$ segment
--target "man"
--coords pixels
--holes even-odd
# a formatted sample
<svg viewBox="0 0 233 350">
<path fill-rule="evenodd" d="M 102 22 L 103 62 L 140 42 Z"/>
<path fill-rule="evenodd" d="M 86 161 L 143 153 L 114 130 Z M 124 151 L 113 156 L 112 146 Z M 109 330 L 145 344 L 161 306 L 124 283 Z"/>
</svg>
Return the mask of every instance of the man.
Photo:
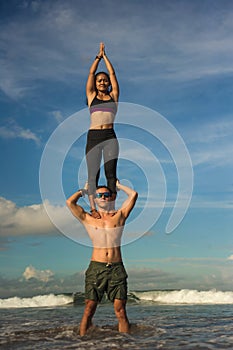
<svg viewBox="0 0 233 350">
<path fill-rule="evenodd" d="M 117 180 L 117 189 L 125 192 L 128 197 L 119 210 L 112 211 L 112 194 L 109 188 L 105 186 L 100 186 L 96 189 L 95 200 L 101 218 L 95 218 L 85 211 L 77 202 L 83 195 L 84 191 L 80 190 L 72 195 L 67 201 L 67 205 L 73 214 L 84 226 L 92 241 L 93 247 L 92 255 L 90 264 L 86 272 L 85 289 L 85 307 L 83 316 L 80 325 L 80 335 L 83 336 L 92 324 L 92 319 L 96 310 L 98 302 L 102 299 L 104 292 L 106 292 L 109 300 L 113 302 L 116 316 L 118 320 L 118 326 L 119 332 L 129 333 L 129 323 L 126 312 L 127 290 L 127 274 L 123 265 L 121 253 L 121 238 L 126 220 L 134 206 L 138 196 L 137 192 L 130 188 L 121 184 Z"/>
</svg>

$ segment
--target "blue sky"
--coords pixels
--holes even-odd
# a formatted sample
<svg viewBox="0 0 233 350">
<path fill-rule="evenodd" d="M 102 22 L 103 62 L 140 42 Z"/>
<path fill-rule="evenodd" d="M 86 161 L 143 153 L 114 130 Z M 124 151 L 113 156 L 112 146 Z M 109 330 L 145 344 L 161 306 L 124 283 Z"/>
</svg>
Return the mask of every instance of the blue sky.
<svg viewBox="0 0 233 350">
<path fill-rule="evenodd" d="M 91 250 L 89 246 L 75 242 L 58 230 L 49 220 L 42 203 L 45 198 L 56 220 L 69 227 L 70 219 L 62 199 L 57 206 L 51 197 L 57 180 L 61 182 L 64 199 L 85 181 L 85 161 L 84 157 L 85 135 L 89 120 L 85 102 L 85 83 L 89 68 L 98 51 L 100 40 L 106 44 L 106 51 L 114 66 L 119 80 L 122 109 L 117 118 L 116 130 L 121 145 L 118 173 L 120 179 L 139 191 L 139 200 L 130 220 L 140 224 L 137 232 L 129 224 L 129 233 L 135 234 L 133 242 L 123 246 L 123 256 L 128 273 L 130 289 L 191 288 L 232 290 L 233 272 L 232 200 L 233 92 L 233 36 L 233 4 L 229 1 L 200 0 L 192 1 L 165 0 L 143 1 L 98 1 L 98 7 L 94 0 L 60 1 L 10 1 L 0 3 L 0 58 L 1 62 L 0 97 L 1 114 L 0 121 L 1 170 L 0 195 L 0 268 L 1 278 L 0 297 L 68 291 L 82 290 L 84 273 L 90 258 Z M 156 119 L 158 115 L 180 135 L 190 156 L 194 176 L 192 199 L 183 220 L 170 234 L 166 234 L 166 227 L 179 191 L 179 163 L 182 169 L 183 153 L 173 156 L 161 140 L 161 133 Z M 48 199 L 45 190 L 41 191 L 39 180 L 42 155 L 52 135 L 57 135 L 61 131 L 51 157 L 51 167 L 48 171 Z M 63 161 L 61 169 L 55 169 L 57 153 Z M 71 137 L 74 141 L 65 154 L 63 147 L 66 141 L 71 143 Z M 172 137 L 168 142 L 175 153 L 177 145 Z M 66 131 L 67 122 L 74 121 L 73 130 Z M 79 237 L 84 237 L 82 230 L 78 227 Z M 146 225 L 152 216 L 153 225 Z M 77 173 L 81 177 L 78 184 Z"/>
</svg>

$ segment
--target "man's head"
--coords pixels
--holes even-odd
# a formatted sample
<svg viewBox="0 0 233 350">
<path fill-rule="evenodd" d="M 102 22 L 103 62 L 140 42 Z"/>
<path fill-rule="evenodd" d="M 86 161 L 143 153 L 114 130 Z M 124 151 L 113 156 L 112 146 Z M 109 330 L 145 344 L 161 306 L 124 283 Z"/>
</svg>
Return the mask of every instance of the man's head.
<svg viewBox="0 0 233 350">
<path fill-rule="evenodd" d="M 110 189 L 106 186 L 102 185 L 104 186 L 99 186 L 96 188 L 95 197 L 95 201 L 99 208 L 104 208 L 102 209 L 108 210 L 109 205 L 112 200 L 112 193 Z"/>
</svg>

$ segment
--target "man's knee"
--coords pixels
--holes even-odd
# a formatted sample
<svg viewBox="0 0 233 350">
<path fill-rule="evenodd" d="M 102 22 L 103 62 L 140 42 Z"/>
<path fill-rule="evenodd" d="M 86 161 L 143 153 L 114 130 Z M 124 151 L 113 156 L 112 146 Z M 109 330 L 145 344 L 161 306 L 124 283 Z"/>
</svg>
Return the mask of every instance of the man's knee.
<svg viewBox="0 0 233 350">
<path fill-rule="evenodd" d="M 115 300 L 114 304 L 114 308 L 117 318 L 126 318 L 126 301 L 124 300 L 117 300 L 117 301 Z"/>
<path fill-rule="evenodd" d="M 93 316 L 93 315 L 95 312 L 97 306 L 97 302 L 92 300 L 88 300 L 84 303 L 86 304 L 85 307 L 84 314 L 88 317 Z"/>
</svg>

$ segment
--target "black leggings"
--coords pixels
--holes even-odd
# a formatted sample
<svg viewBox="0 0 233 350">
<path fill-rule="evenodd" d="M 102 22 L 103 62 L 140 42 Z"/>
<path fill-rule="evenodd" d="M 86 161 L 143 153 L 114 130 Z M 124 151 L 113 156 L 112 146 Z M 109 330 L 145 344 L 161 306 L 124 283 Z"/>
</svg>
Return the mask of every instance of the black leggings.
<svg viewBox="0 0 233 350">
<path fill-rule="evenodd" d="M 116 182 L 117 178 L 116 173 L 117 165 L 119 150 L 119 146 L 117 138 L 115 133 L 113 129 L 105 129 L 99 130 L 90 129 L 87 135 L 86 154 L 86 158 L 88 174 L 88 191 L 89 195 L 94 194 L 99 181 L 100 173 L 100 167 L 102 156 L 103 154 L 105 175 L 107 180 L 107 185 L 110 190 L 114 193 L 116 193 Z"/>
</svg>

